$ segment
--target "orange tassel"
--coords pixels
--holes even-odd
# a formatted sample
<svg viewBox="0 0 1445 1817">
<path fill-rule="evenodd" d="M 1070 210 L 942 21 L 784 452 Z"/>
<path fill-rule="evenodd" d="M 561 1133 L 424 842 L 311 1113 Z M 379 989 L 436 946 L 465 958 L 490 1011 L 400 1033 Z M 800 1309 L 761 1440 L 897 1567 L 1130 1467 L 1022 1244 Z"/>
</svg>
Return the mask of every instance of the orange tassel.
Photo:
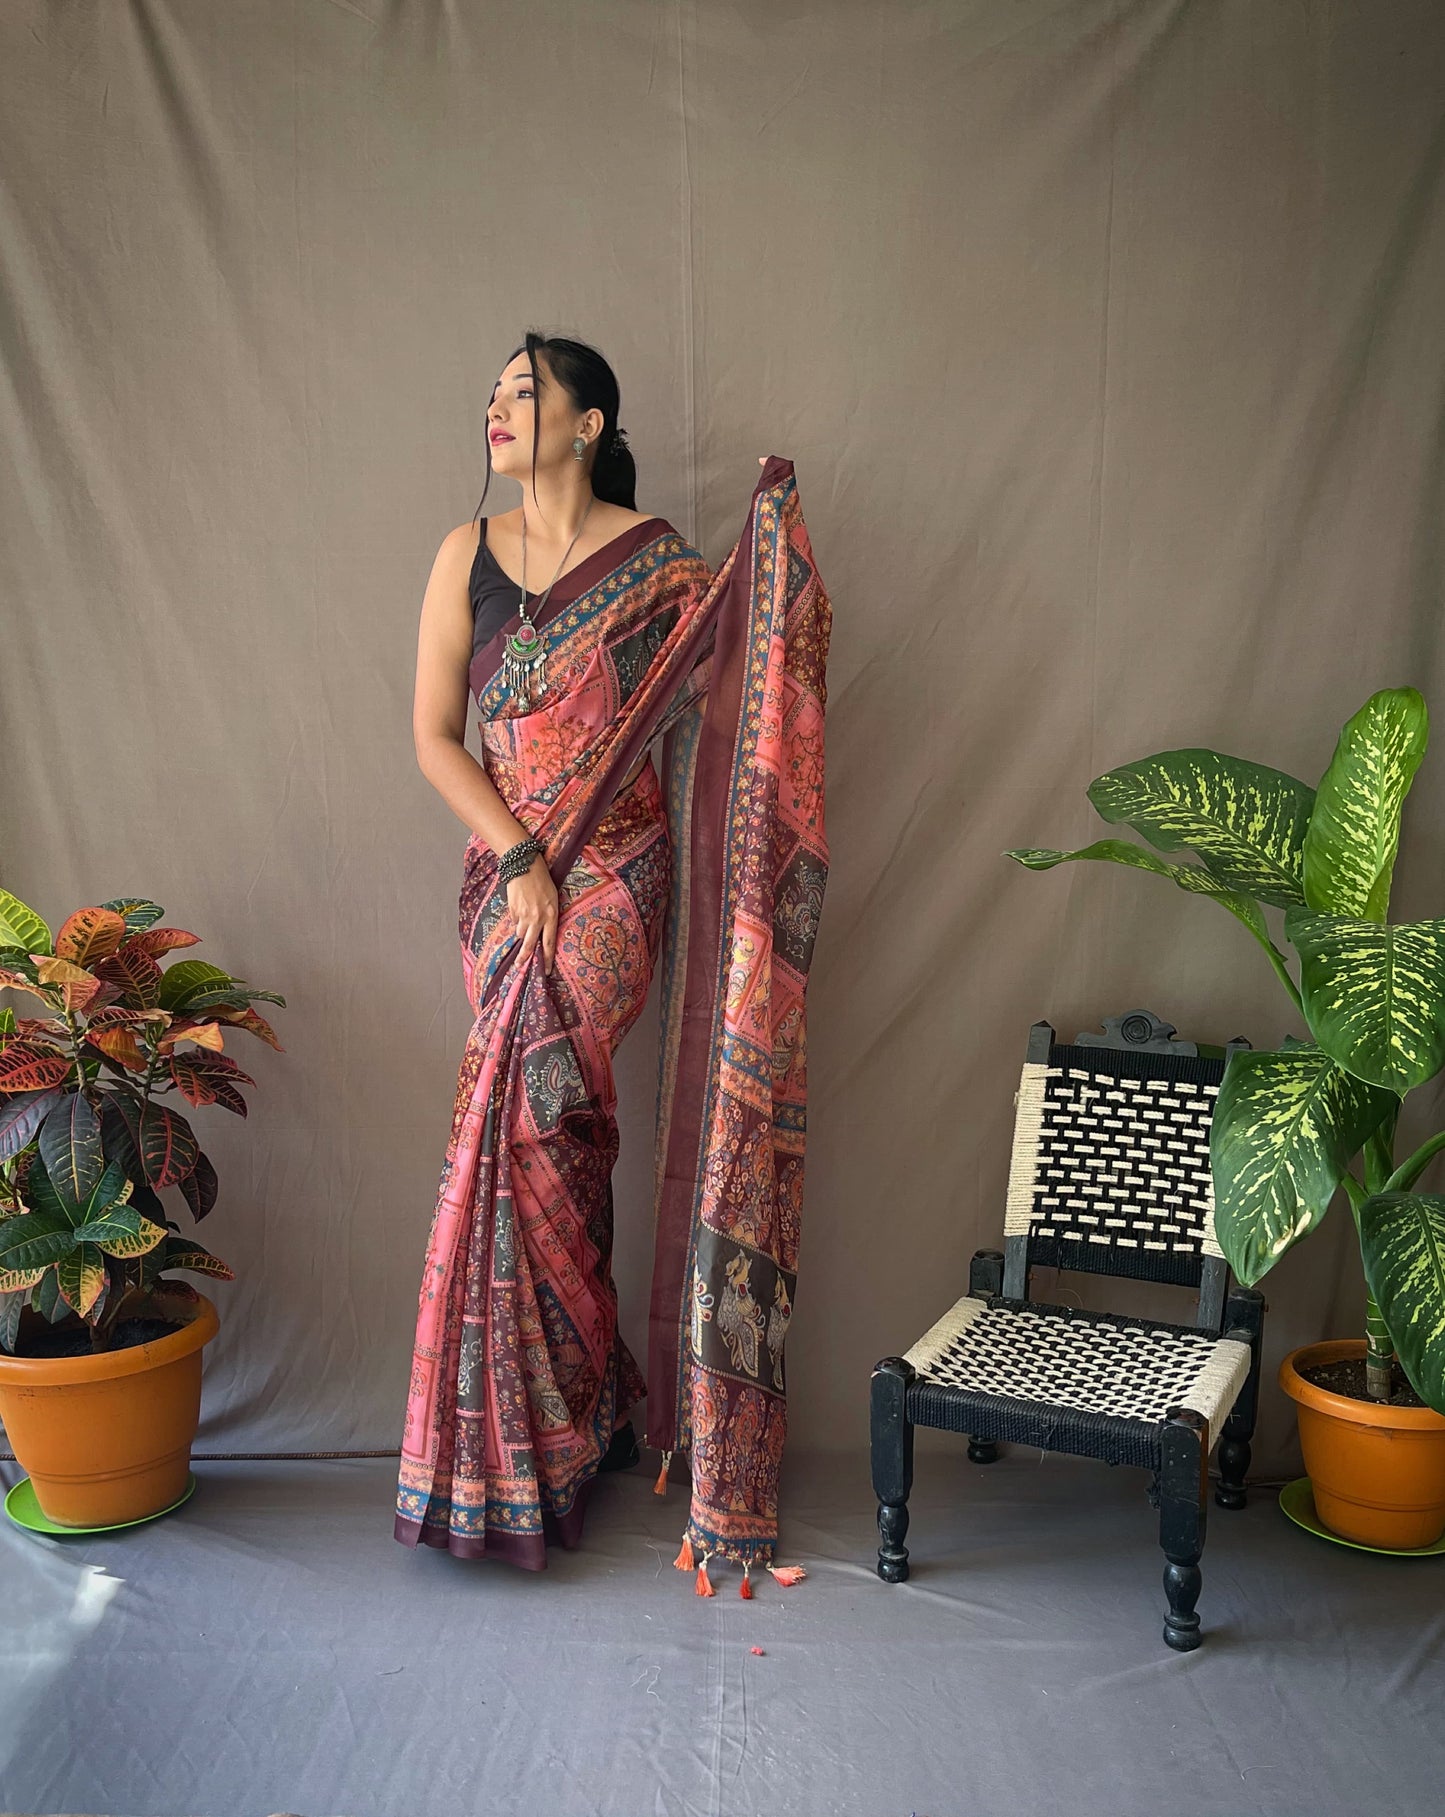
<svg viewBox="0 0 1445 1817">
<path fill-rule="evenodd" d="M 781 1586 L 790 1587 L 803 1580 L 806 1576 L 806 1570 L 802 1565 L 795 1566 L 775 1567 L 770 1564 L 767 1568 Z"/>
<path fill-rule="evenodd" d="M 739 1592 L 741 1599 L 752 1599 L 754 1594 L 750 1583 L 750 1564 L 744 1566 L 744 1573 Z"/>
<path fill-rule="evenodd" d="M 653 1494 L 662 1497 L 666 1495 L 669 1469 L 672 1455 L 672 1451 L 663 1451 L 662 1456 L 661 1468 L 653 1486 Z"/>
<path fill-rule="evenodd" d="M 716 1593 L 707 1574 L 707 1557 L 705 1554 L 698 1568 L 695 1583 L 695 1593 L 702 1597 L 713 1597 Z"/>
<path fill-rule="evenodd" d="M 681 1570 L 693 1570 L 695 1562 L 689 1536 L 685 1533 L 679 1553 L 674 1562 L 674 1568 Z"/>
</svg>

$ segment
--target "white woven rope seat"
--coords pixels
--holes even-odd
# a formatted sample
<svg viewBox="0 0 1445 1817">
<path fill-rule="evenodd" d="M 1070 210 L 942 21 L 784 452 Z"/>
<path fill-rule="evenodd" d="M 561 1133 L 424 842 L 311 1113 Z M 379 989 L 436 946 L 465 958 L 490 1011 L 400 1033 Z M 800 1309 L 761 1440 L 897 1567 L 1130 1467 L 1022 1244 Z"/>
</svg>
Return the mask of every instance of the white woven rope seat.
<svg viewBox="0 0 1445 1817">
<path fill-rule="evenodd" d="M 1158 1425 L 1178 1406 L 1194 1410 L 1207 1422 L 1214 1441 L 1250 1370 L 1250 1346 L 1194 1330 L 1139 1323 L 1115 1316 L 1044 1307 L 997 1304 L 965 1294 L 904 1355 L 925 1384 L 969 1394 L 1061 1408 L 1081 1414 Z"/>
</svg>

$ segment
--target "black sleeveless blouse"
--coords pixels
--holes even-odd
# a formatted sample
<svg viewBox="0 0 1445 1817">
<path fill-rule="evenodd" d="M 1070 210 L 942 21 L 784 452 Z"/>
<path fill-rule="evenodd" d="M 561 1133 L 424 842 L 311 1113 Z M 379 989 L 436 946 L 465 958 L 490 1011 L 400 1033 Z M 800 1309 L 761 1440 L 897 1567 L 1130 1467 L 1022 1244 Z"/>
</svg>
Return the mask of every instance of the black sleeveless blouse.
<svg viewBox="0 0 1445 1817">
<path fill-rule="evenodd" d="M 473 617 L 472 659 L 497 635 L 505 623 L 519 610 L 522 589 L 501 568 L 486 542 L 486 518 L 480 521 L 477 549 L 469 578 L 469 595 Z M 529 591 L 527 598 L 529 606 L 535 605 L 539 595 Z"/>
</svg>

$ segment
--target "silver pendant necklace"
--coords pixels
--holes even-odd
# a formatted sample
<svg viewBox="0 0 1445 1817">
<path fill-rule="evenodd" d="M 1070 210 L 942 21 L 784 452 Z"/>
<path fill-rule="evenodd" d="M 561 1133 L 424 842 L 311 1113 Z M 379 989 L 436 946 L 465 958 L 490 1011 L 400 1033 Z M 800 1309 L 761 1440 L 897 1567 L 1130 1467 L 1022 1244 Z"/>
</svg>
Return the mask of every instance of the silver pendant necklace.
<svg viewBox="0 0 1445 1817">
<path fill-rule="evenodd" d="M 543 693 L 546 687 L 546 650 L 541 634 L 528 610 L 526 581 L 527 561 L 527 524 L 524 506 L 522 512 L 522 593 L 520 609 L 521 619 L 516 630 L 508 635 L 504 643 L 503 676 L 508 687 L 530 699 L 533 693 Z M 546 589 L 537 603 L 536 613 L 540 614 L 585 524 L 595 497 L 595 493 L 589 499 L 578 525 Z"/>
</svg>

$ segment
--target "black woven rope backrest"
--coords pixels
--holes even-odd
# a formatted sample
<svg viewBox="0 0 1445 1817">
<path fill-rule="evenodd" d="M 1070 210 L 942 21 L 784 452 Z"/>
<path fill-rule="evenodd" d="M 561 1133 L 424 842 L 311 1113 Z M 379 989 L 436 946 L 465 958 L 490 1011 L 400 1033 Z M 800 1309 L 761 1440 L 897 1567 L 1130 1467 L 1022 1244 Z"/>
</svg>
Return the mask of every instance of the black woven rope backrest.
<svg viewBox="0 0 1445 1817">
<path fill-rule="evenodd" d="M 1026 1239 L 1028 1264 L 1171 1282 L 1199 1287 L 1205 1258 L 1220 1256 L 1214 1232 L 1208 1132 L 1225 1064 L 1224 1059 L 1134 1052 L 1053 1042 L 1045 1062 L 1026 1062 L 1019 1088 L 1005 1236 Z"/>
</svg>

